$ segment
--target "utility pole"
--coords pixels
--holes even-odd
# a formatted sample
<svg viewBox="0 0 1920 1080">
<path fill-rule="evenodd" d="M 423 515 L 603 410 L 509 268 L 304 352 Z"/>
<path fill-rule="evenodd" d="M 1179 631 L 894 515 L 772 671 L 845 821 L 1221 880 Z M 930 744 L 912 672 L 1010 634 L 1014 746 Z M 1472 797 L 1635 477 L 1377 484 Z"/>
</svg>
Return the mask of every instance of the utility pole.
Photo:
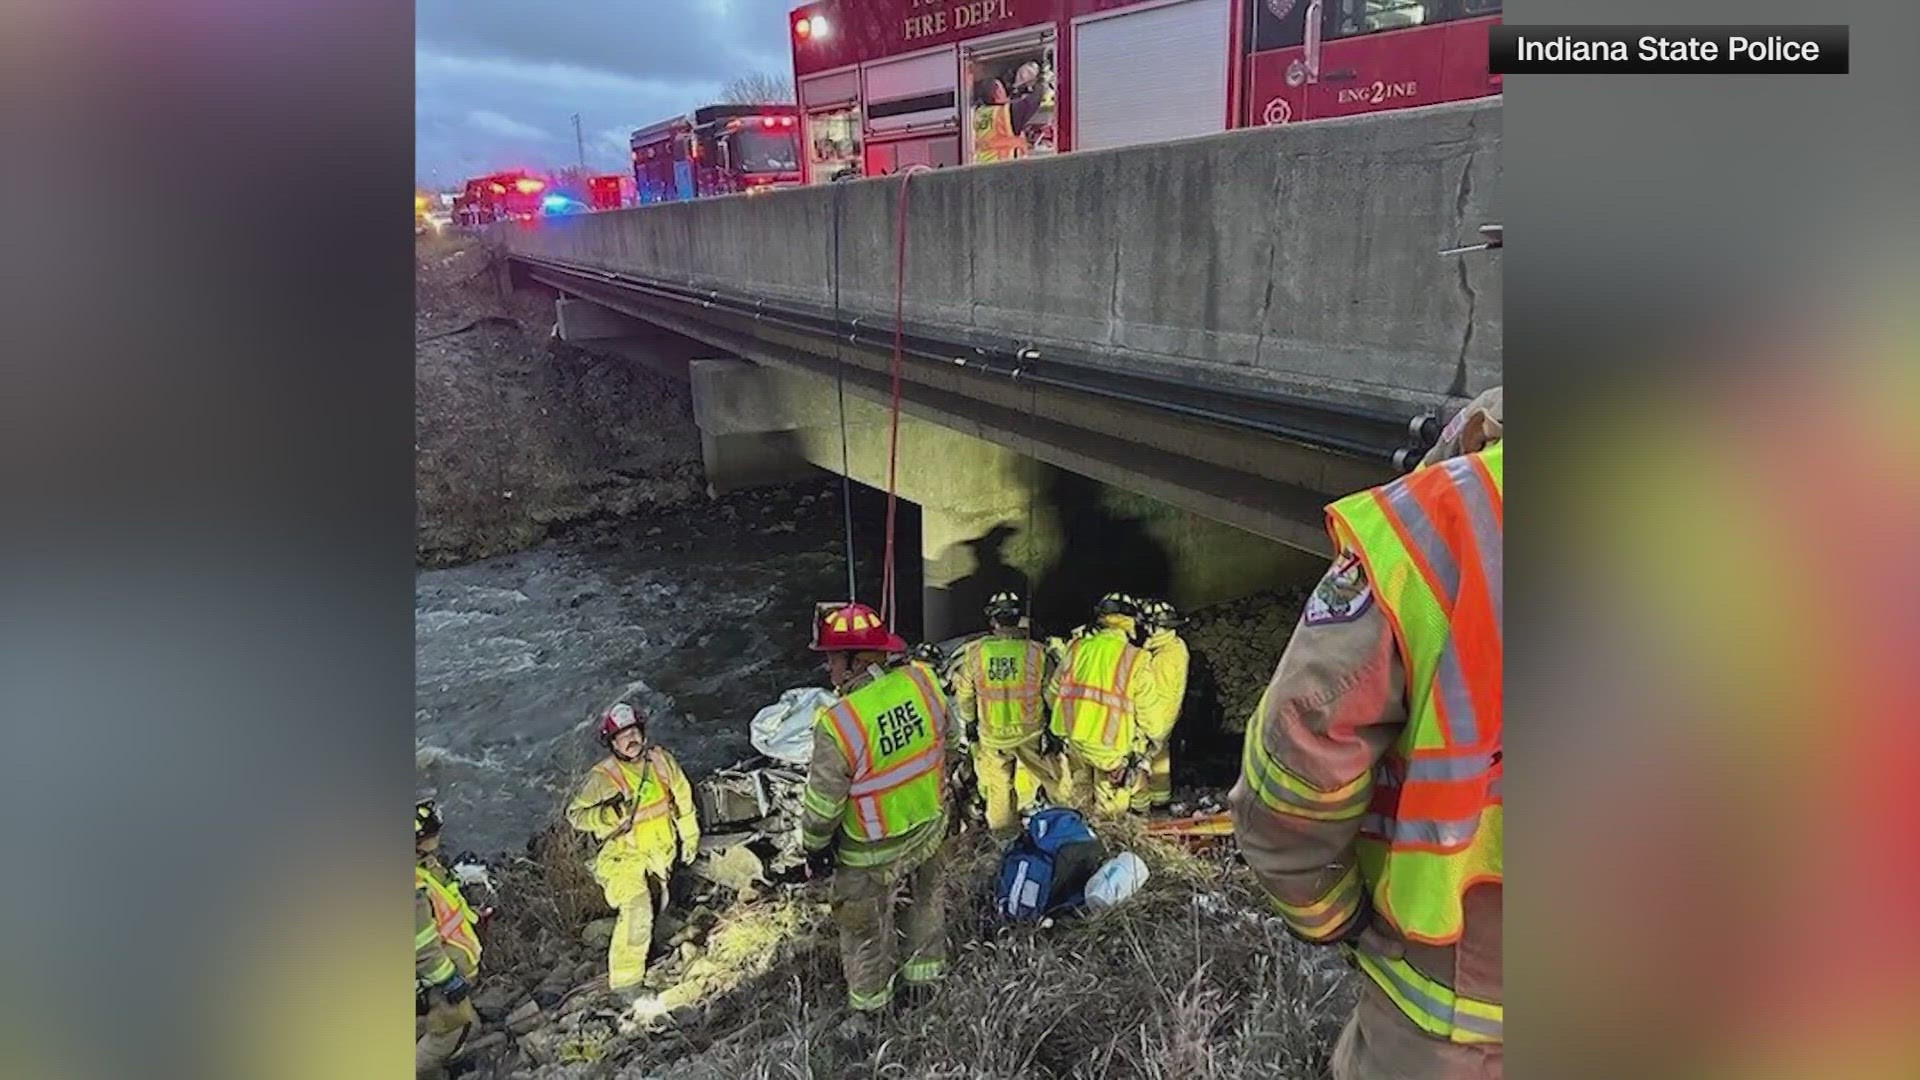
<svg viewBox="0 0 1920 1080">
<path fill-rule="evenodd" d="M 578 163 L 584 173 L 585 166 L 584 155 L 584 142 L 582 133 L 581 116 L 578 112 L 571 116 L 575 130 L 578 159 Z"/>
</svg>

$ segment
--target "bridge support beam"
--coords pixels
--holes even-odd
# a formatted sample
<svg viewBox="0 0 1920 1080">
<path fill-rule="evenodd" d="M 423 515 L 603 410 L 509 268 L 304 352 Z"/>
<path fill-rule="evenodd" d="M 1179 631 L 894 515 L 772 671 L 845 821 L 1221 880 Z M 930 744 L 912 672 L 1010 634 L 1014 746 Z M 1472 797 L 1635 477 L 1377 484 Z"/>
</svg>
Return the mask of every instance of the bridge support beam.
<svg viewBox="0 0 1920 1080">
<path fill-rule="evenodd" d="M 801 434 L 811 422 L 805 414 L 815 392 L 802 377 L 731 359 L 694 359 L 688 365 L 696 423 L 701 432 L 703 462 L 709 498 L 750 487 L 796 481 L 814 473 L 814 468 L 802 446 L 818 433 Z"/>
<path fill-rule="evenodd" d="M 1112 590 L 1165 597 L 1186 608 L 1213 603 L 1286 582 L 1309 580 L 1324 559 L 1042 462 L 949 425 L 901 416 L 897 494 L 921 508 L 922 626 L 902 628 L 910 636 L 934 641 L 980 629 L 981 608 L 992 593 L 1006 588 L 1030 593 L 1037 622 L 1060 631 L 1085 621 L 1095 598 Z M 842 473 L 841 399 L 829 379 L 737 361 L 702 359 L 690 363 L 695 416 L 702 433 L 710 494 L 797 478 L 815 467 Z M 846 473 L 876 490 L 887 488 L 890 413 L 885 405 L 850 392 L 844 397 Z"/>
<path fill-rule="evenodd" d="M 604 306 L 582 299 L 563 297 L 555 300 L 556 320 L 560 338 L 571 344 L 582 344 L 649 334 L 652 330 L 647 324 Z"/>
</svg>

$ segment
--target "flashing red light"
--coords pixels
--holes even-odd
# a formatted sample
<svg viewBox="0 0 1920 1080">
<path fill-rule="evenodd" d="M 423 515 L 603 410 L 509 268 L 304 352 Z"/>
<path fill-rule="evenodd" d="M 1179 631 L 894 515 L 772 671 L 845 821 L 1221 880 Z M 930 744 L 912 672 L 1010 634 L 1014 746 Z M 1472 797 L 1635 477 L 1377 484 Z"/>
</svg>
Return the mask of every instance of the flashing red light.
<svg viewBox="0 0 1920 1080">
<path fill-rule="evenodd" d="M 775 125 L 775 118 L 771 117 L 762 117 L 762 127 L 770 128 Z"/>
<path fill-rule="evenodd" d="M 795 125 L 795 118 L 790 116 L 786 116 L 779 119 L 782 127 L 791 127 Z"/>
<path fill-rule="evenodd" d="M 531 178 L 521 178 L 515 182 L 516 189 L 523 194 L 532 194 L 543 190 L 546 185 L 542 181 Z"/>
<path fill-rule="evenodd" d="M 803 16 L 794 23 L 794 30 L 796 37 L 804 40 L 811 37 L 812 31 L 811 18 Z"/>
<path fill-rule="evenodd" d="M 506 190 L 504 186 L 496 182 L 489 184 L 491 191 L 496 194 L 504 194 Z"/>
</svg>

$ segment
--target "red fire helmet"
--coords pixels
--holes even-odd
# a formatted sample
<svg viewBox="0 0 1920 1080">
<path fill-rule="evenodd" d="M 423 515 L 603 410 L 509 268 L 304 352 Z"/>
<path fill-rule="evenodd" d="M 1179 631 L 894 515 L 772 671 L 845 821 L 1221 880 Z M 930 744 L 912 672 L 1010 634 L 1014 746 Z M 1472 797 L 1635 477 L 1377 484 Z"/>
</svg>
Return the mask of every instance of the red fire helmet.
<svg viewBox="0 0 1920 1080">
<path fill-rule="evenodd" d="M 863 604 L 849 603 L 826 612 L 819 620 L 811 648 L 818 652 L 858 652 L 865 651 L 895 653 L 906 651 L 906 642 L 889 629 L 875 611 Z"/>
<path fill-rule="evenodd" d="M 644 708 L 637 710 L 626 702 L 613 705 L 602 717 L 599 726 L 599 735 L 603 742 L 610 742 L 621 731 L 630 727 L 637 727 L 644 733 L 649 716 Z"/>
</svg>

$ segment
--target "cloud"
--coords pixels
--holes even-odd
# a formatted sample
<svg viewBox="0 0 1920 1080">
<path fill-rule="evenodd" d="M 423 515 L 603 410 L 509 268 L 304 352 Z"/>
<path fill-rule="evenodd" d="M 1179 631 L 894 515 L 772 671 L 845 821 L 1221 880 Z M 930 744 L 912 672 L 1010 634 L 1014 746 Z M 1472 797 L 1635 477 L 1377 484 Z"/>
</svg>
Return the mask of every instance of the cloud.
<svg viewBox="0 0 1920 1080">
<path fill-rule="evenodd" d="M 473 110 L 467 114 L 467 124 L 485 133 L 511 139 L 537 140 L 550 138 L 549 134 L 540 128 L 517 121 L 500 113 L 489 110 Z"/>
<path fill-rule="evenodd" d="M 575 162 L 572 116 L 579 113 L 586 130 L 585 152 L 589 166 L 609 173 L 628 169 L 627 136 L 633 130 L 714 102 L 729 78 L 760 72 L 790 76 L 787 12 L 798 0 L 484 0 L 416 0 L 416 169 L 421 180 L 443 187 L 456 186 L 462 179 L 505 168 L 547 169 Z"/>
</svg>

